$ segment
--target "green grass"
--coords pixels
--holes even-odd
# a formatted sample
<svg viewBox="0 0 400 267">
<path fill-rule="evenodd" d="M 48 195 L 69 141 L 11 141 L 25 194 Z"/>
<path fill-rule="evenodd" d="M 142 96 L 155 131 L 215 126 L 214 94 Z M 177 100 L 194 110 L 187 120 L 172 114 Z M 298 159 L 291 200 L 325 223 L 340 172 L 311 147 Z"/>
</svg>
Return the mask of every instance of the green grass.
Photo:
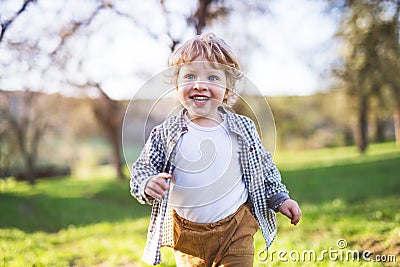
<svg viewBox="0 0 400 267">
<path fill-rule="evenodd" d="M 328 148 L 315 150 L 299 151 L 294 150 L 286 151 L 276 151 L 274 159 L 278 167 L 286 170 L 295 169 L 304 169 L 325 167 L 342 165 L 346 165 L 358 163 L 364 163 L 389 159 L 399 159 L 400 147 L 395 145 L 392 141 L 387 143 L 370 144 L 365 154 L 360 155 L 357 148 L 353 146 L 346 147 Z"/>
<path fill-rule="evenodd" d="M 140 204 L 129 195 L 129 183 L 116 181 L 109 176 L 99 174 L 90 179 L 80 179 L 72 177 L 62 177 L 50 180 L 41 180 L 33 187 L 23 182 L 16 182 L 12 179 L 0 180 L 0 266 L 147 266 L 140 261 L 145 243 L 150 207 Z M 270 250 L 270 258 L 263 262 L 255 255 L 255 266 L 278 266 L 295 265 L 287 254 L 285 258 L 290 262 L 282 262 L 277 259 L 277 253 L 281 250 L 291 253 L 313 250 L 320 256 L 323 250 L 335 249 L 344 252 L 348 250 L 370 250 L 376 255 L 397 255 L 397 265 L 400 259 L 400 148 L 391 143 L 370 146 L 367 155 L 359 156 L 354 147 L 339 148 L 309 151 L 289 152 L 276 152 L 276 161 L 281 170 L 284 182 L 295 199 L 301 204 L 303 215 L 302 220 L 296 227 L 292 226 L 286 218 L 278 214 L 278 235 Z M 317 266 L 384 266 L 377 263 L 361 261 L 359 262 L 331 261 L 327 254 L 324 261 L 308 262 L 297 262 L 298 265 Z M 174 266 L 173 256 L 169 249 L 163 249 L 164 261 L 161 266 Z M 263 250 L 264 243 L 259 231 L 256 236 L 256 252 Z M 343 250 L 339 250 L 336 243 L 339 238 L 345 238 L 349 246 Z"/>
</svg>

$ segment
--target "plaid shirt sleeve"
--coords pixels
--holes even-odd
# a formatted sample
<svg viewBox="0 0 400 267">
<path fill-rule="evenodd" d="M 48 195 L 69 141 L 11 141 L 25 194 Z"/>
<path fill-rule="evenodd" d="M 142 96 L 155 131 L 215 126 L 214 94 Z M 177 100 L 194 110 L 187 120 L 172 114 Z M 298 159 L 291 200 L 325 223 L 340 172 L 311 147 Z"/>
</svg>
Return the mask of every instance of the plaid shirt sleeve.
<svg viewBox="0 0 400 267">
<path fill-rule="evenodd" d="M 253 205 L 253 212 L 259 223 L 266 243 L 266 249 L 271 245 L 276 236 L 276 221 L 275 212 L 283 201 L 289 197 L 288 192 L 285 186 L 281 181 L 281 176 L 279 171 L 273 162 L 271 154 L 264 148 L 253 121 L 245 116 L 238 116 L 238 120 L 247 148 L 245 145 L 243 151 L 244 159 L 243 163 L 245 182 L 247 182 Z"/>
<path fill-rule="evenodd" d="M 162 140 L 160 136 L 160 131 L 159 127 L 155 127 L 152 131 L 141 153 L 136 161 L 132 166 L 130 184 L 130 192 L 140 203 L 145 204 L 153 204 L 154 198 L 147 195 L 144 191 L 146 184 L 150 178 L 162 172 L 162 169 L 165 161 L 165 157 L 164 148 Z"/>
<path fill-rule="evenodd" d="M 278 169 L 274 163 L 271 153 L 264 147 L 258 134 L 255 125 L 251 120 L 251 126 L 252 136 L 254 136 L 259 150 L 262 151 L 262 165 L 264 169 L 265 180 L 264 180 L 266 191 L 266 195 L 268 207 L 276 212 L 279 207 L 283 201 L 289 198 L 289 193 L 285 185 L 281 181 L 281 175 Z"/>
<path fill-rule="evenodd" d="M 264 148 L 263 150 L 264 154 L 263 159 L 263 165 L 265 166 L 267 175 L 265 180 L 266 186 L 266 195 L 268 202 L 268 206 L 275 211 L 278 211 L 279 206 L 283 203 L 283 201 L 290 198 L 289 193 L 285 185 L 281 181 L 281 175 L 275 164 L 273 163 L 272 156 L 269 151 Z"/>
</svg>

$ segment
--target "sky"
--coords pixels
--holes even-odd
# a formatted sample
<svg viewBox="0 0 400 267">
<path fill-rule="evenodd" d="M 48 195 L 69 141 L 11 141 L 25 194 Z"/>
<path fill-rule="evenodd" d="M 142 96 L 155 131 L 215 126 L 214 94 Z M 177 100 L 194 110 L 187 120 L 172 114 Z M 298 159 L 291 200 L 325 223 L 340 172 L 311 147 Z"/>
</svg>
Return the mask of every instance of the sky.
<svg viewBox="0 0 400 267">
<path fill-rule="evenodd" d="M 132 9 L 132 1 L 115 1 L 118 8 L 127 12 L 137 19 L 135 23 L 106 11 L 92 22 L 90 38 L 73 39 L 67 46 L 78 58 L 86 58 L 81 64 L 76 60 L 70 60 L 64 73 L 49 72 L 44 78 L 39 71 L 28 71 L 28 66 L 15 63 L 14 67 L 1 68 L 0 88 L 19 89 L 29 86 L 36 90 L 55 91 L 63 87 L 60 81 L 65 81 L 65 76 L 77 83 L 87 80 L 100 82 L 107 94 L 116 99 L 130 99 L 135 93 L 151 76 L 159 74 L 167 67 L 167 62 L 170 52 L 169 45 L 170 39 L 164 34 L 168 28 L 172 34 L 185 40 L 193 36 L 193 30 L 186 27 L 183 15 L 193 10 L 196 1 L 169 0 L 166 7 L 174 14 L 166 21 L 161 9 L 155 9 L 153 1 L 142 1 Z M 333 39 L 338 20 L 324 10 L 326 1 L 308 0 L 275 0 L 269 1 L 267 13 L 262 16 L 242 16 L 235 14 L 205 29 L 205 31 L 212 31 L 227 41 L 237 53 L 244 73 L 259 89 L 264 95 L 306 95 L 329 88 L 329 79 L 327 74 L 336 56 L 336 43 Z M 28 13 L 18 18 L 5 38 L 18 39 L 20 35 L 32 35 L 33 39 L 38 38 L 43 49 L 51 51 L 57 45 L 58 41 L 39 34 L 40 30 L 49 29 L 58 30 L 69 18 L 80 19 L 87 15 L 83 10 L 93 8 L 91 1 L 70 0 L 65 2 L 61 0 L 39 0 L 36 4 L 31 6 Z M 3 17 L 9 16 L 18 8 L 20 1 L 5 1 L 0 4 L 0 11 Z M 12 60 L 12 56 L 4 52 L 4 47 L 0 47 L 0 64 Z M 149 36 L 147 32 L 135 25 L 146 25 L 149 31 L 158 35 L 157 40 Z M 256 48 L 247 41 L 248 36 L 256 43 Z M 45 59 L 34 64 L 50 64 Z M 63 12 L 57 12 L 61 7 Z"/>
<path fill-rule="evenodd" d="M 271 38 L 260 38 L 263 42 L 265 49 L 256 52 L 252 59 L 252 64 L 249 70 L 249 75 L 258 86 L 264 89 L 267 94 L 278 95 L 305 95 L 310 94 L 318 90 L 323 90 L 328 86 L 325 75 L 336 56 L 333 38 L 337 26 L 334 18 L 324 13 L 324 6 L 321 1 L 287 0 L 275 1 L 271 3 L 270 7 L 272 15 L 266 18 L 262 23 L 265 30 L 264 35 Z"/>
</svg>

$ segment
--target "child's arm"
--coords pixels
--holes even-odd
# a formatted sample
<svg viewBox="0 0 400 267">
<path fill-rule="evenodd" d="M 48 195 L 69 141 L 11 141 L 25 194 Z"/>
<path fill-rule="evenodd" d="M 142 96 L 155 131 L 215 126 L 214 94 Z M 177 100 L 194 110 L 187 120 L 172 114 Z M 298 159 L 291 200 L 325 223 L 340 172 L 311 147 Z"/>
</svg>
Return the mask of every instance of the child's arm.
<svg viewBox="0 0 400 267">
<path fill-rule="evenodd" d="M 296 225 L 299 221 L 301 216 L 301 211 L 299 206 L 295 200 L 290 199 L 288 190 L 287 190 L 285 185 L 281 181 L 281 176 L 279 171 L 273 161 L 272 156 L 270 152 L 266 150 L 259 138 L 258 134 L 255 135 L 258 136 L 258 143 L 260 147 L 263 151 L 263 165 L 265 168 L 266 173 L 265 182 L 267 188 L 266 197 L 268 198 L 269 206 L 276 211 L 279 211 L 290 219 L 292 224 Z M 255 126 L 253 127 L 254 130 L 256 134 Z"/>
<path fill-rule="evenodd" d="M 269 152 L 265 151 L 266 155 L 266 161 L 265 163 L 268 168 L 268 173 L 270 176 L 267 180 L 267 184 L 269 188 L 269 192 L 272 196 L 270 199 L 270 204 L 273 209 L 280 212 L 286 216 L 291 219 L 291 223 L 295 225 L 299 222 L 301 215 L 301 211 L 299 206 L 295 200 L 290 199 L 288 192 L 285 185 L 281 181 L 280 172 L 272 161 L 272 157 Z"/>
<path fill-rule="evenodd" d="M 266 182 L 269 189 L 267 194 L 272 195 L 270 199 L 270 204 L 273 209 L 280 212 L 284 215 L 291 219 L 291 223 L 295 225 L 299 222 L 301 215 L 301 211 L 299 206 L 297 202 L 289 197 L 289 195 L 285 185 L 281 183 L 281 178 L 280 173 L 276 166 L 272 160 L 272 156 L 269 152 L 265 150 L 265 160 L 264 164 L 269 167 L 267 167 L 269 176 Z"/>
<path fill-rule="evenodd" d="M 295 225 L 298 223 L 302 214 L 299 206 L 296 201 L 295 201 L 291 199 L 287 199 L 278 207 L 279 211 L 290 219 L 292 224 Z"/>
<path fill-rule="evenodd" d="M 266 189 L 266 196 L 268 203 L 269 208 L 280 212 L 286 216 L 291 219 L 291 223 L 295 225 L 299 222 L 301 215 L 301 211 L 296 201 L 290 199 L 288 190 L 287 190 L 285 185 L 281 181 L 281 176 L 279 171 L 273 161 L 271 153 L 265 149 L 258 134 L 255 125 L 250 119 L 248 122 L 250 126 L 251 136 L 255 136 L 255 143 L 256 147 L 262 151 L 262 164 L 265 177 L 264 181 Z"/>
<path fill-rule="evenodd" d="M 150 194 L 146 193 L 146 189 L 147 185 L 154 177 L 159 175 L 162 171 L 165 160 L 165 157 L 163 143 L 160 136 L 159 130 L 156 126 L 152 131 L 141 153 L 136 161 L 132 166 L 130 183 L 131 193 L 140 203 L 145 204 L 152 204 L 155 198 Z"/>
</svg>

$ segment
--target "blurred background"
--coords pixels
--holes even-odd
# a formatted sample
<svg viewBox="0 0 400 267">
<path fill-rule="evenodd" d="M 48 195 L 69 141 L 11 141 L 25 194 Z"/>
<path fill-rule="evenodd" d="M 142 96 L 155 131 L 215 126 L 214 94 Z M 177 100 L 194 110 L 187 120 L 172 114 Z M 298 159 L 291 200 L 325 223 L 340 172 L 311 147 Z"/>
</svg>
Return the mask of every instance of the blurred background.
<svg viewBox="0 0 400 267">
<path fill-rule="evenodd" d="M 253 110 L 268 102 L 275 120 L 276 134 L 276 162 L 294 195 L 305 207 L 304 228 L 290 237 L 284 237 L 278 246 L 322 249 L 335 244 L 335 240 L 346 235 L 350 245 L 358 249 L 375 249 L 374 253 L 398 255 L 400 250 L 399 208 L 400 170 L 400 1 L 396 0 L 263 0 L 159 0 L 0 0 L 0 9 L 0 251 L 4 266 L 48 265 L 71 266 L 142 266 L 139 259 L 144 242 L 149 211 L 129 197 L 129 177 L 124 152 L 134 159 L 143 147 L 143 129 L 132 124 L 129 148 L 123 151 L 121 135 L 124 116 L 130 101 L 146 81 L 166 68 L 170 53 L 187 39 L 203 32 L 212 32 L 227 41 L 238 55 L 242 70 L 262 94 L 255 96 Z M 162 108 L 147 118 L 146 108 L 153 103 L 149 99 L 136 99 L 132 104 L 137 112 L 131 118 L 141 126 L 146 118 L 150 128 L 163 118 Z M 233 108 L 237 112 L 252 116 L 240 100 Z M 354 224 L 360 219 L 368 225 L 361 229 Z M 80 235 L 83 243 L 74 243 L 72 236 Z M 83 253 L 79 248 L 87 245 L 95 248 Z M 170 254 L 165 266 L 174 266 Z M 93 240 L 82 237 L 91 232 Z M 322 226 L 315 229 L 316 220 Z M 263 247 L 258 236 L 258 247 Z"/>
</svg>

